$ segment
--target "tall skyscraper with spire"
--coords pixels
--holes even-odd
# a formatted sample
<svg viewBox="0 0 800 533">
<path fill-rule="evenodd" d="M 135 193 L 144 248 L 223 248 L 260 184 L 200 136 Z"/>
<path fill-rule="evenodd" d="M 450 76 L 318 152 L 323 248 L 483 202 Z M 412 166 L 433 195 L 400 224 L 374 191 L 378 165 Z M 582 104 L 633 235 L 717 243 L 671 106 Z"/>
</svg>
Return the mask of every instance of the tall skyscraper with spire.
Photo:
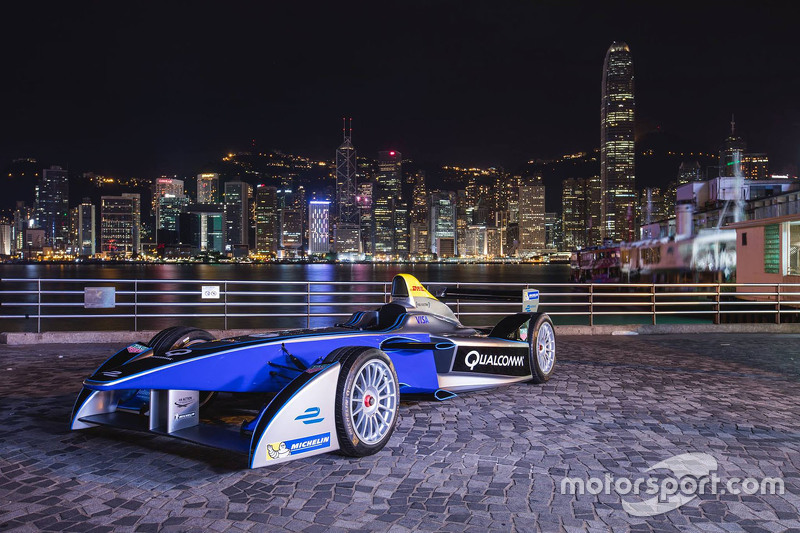
<svg viewBox="0 0 800 533">
<path fill-rule="evenodd" d="M 621 42 L 613 42 L 607 52 L 603 66 L 601 112 L 601 174 L 603 238 L 615 241 L 632 241 L 635 237 L 635 208 L 636 204 L 634 158 L 634 75 L 632 57 L 628 44 Z"/>
<path fill-rule="evenodd" d="M 334 249 L 338 254 L 360 254 L 360 236 L 359 211 L 356 201 L 356 188 L 357 158 L 355 149 L 352 143 L 352 118 L 349 122 L 349 127 L 346 119 L 343 119 L 343 142 L 336 151 L 336 202 L 334 216 Z"/>
</svg>

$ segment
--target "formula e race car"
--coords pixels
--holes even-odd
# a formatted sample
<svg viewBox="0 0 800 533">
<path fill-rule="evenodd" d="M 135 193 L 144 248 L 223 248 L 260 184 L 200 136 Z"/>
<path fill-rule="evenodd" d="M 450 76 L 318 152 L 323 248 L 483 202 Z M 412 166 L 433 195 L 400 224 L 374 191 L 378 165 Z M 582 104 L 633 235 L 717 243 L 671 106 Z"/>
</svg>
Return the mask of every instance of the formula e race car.
<svg viewBox="0 0 800 533">
<path fill-rule="evenodd" d="M 393 279 L 391 301 L 374 311 L 355 312 L 347 322 L 332 327 L 262 333 L 217 340 L 204 330 L 188 327 L 171 327 L 160 332 L 147 343 L 133 343 L 112 356 L 85 380 L 72 412 L 71 430 L 105 426 L 145 431 L 241 453 L 248 457 L 248 466 L 254 468 L 337 450 L 346 456 L 373 455 L 386 445 L 398 420 L 400 399 L 446 399 L 458 393 L 520 382 L 544 383 L 551 377 L 556 360 L 554 327 L 548 315 L 538 312 L 538 290 L 522 290 L 523 312 L 504 317 L 495 327 L 478 329 L 463 326 L 446 304 L 435 297 L 412 276 L 403 273 Z M 234 398 L 234 393 L 274 394 L 251 420 L 244 420 L 240 426 L 205 422 L 204 411 L 213 394 Z M 473 291 L 474 298 L 491 299 L 509 297 L 489 291 Z M 455 290 L 446 288 L 437 294 L 441 298 L 452 298 Z M 461 291 L 459 299 L 471 296 Z"/>
</svg>

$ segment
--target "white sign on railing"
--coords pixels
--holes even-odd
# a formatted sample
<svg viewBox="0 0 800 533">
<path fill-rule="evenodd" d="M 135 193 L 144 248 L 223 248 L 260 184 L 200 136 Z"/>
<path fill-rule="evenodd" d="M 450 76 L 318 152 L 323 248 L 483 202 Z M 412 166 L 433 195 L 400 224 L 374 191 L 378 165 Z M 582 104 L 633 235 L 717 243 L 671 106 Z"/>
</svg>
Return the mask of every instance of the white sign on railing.
<svg viewBox="0 0 800 533">
<path fill-rule="evenodd" d="M 202 285 L 201 298 L 204 299 L 220 299 L 220 287 L 217 285 Z"/>
<path fill-rule="evenodd" d="M 84 308 L 115 308 L 115 287 L 84 287 Z"/>
</svg>

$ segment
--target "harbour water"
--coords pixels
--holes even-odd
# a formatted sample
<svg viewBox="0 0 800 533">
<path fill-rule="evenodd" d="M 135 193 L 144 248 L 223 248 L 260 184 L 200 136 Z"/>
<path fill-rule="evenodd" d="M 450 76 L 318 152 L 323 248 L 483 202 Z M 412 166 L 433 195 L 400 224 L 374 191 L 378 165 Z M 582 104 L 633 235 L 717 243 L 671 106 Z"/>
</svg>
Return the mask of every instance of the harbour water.
<svg viewBox="0 0 800 533">
<path fill-rule="evenodd" d="M 403 264 L 393 263 L 345 263 L 333 264 L 325 263 L 293 264 L 170 264 L 0 264 L 0 278 L 89 279 L 165 279 L 304 281 L 327 281 L 340 282 L 373 281 L 388 282 L 397 273 L 410 273 L 423 282 L 480 282 L 531 283 L 569 283 L 570 266 L 561 264 L 484 264 L 412 263 Z"/>
</svg>

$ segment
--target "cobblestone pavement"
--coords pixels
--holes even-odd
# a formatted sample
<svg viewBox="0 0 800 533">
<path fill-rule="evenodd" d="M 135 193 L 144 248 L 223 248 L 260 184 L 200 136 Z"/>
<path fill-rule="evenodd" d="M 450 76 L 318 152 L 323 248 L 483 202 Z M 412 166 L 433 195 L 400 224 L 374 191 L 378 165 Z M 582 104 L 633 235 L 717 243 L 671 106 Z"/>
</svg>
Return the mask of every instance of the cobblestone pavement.
<svg viewBox="0 0 800 533">
<path fill-rule="evenodd" d="M 403 403 L 398 427 L 388 446 L 379 454 L 358 460 L 332 455 L 315 456 L 271 468 L 244 470 L 244 458 L 162 437 L 101 428 L 75 432 L 66 431 L 67 419 L 81 380 L 113 350 L 109 345 L 0 346 L 0 530 L 125 531 L 350 531 L 354 530 L 429 531 L 543 530 L 778 531 L 800 527 L 800 335 L 700 335 L 674 336 L 560 337 L 556 376 L 543 386 L 525 384 L 465 395 L 442 403 Z M 561 495 L 562 477 L 643 477 L 647 468 L 674 455 L 701 451 L 717 459 L 719 478 L 779 476 L 785 481 L 785 495 L 701 495 L 675 510 L 647 518 L 630 516 L 621 505 L 634 495 L 605 494 Z"/>
</svg>

